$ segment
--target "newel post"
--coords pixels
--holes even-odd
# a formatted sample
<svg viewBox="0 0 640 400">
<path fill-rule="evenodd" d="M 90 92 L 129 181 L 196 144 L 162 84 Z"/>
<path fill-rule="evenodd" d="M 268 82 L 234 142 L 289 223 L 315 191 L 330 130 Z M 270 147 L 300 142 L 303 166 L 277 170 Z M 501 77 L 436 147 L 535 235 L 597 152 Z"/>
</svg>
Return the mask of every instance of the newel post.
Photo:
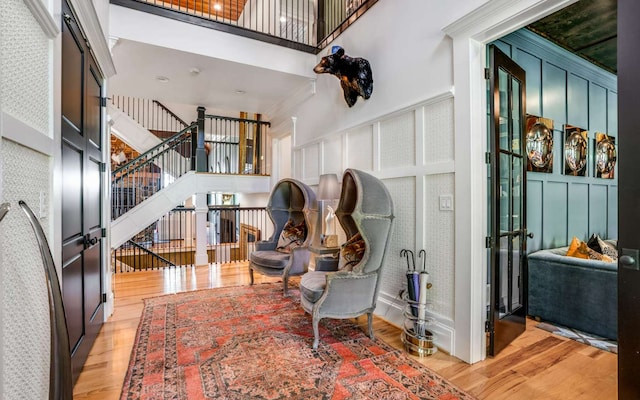
<svg viewBox="0 0 640 400">
<path fill-rule="evenodd" d="M 197 131 L 195 137 L 192 136 L 192 148 L 193 150 L 195 145 L 195 171 L 200 172 L 207 172 L 207 156 L 204 145 L 205 139 L 205 107 L 201 106 L 197 108 L 198 117 L 197 115 Z M 192 168 L 194 165 L 192 159 Z"/>
</svg>

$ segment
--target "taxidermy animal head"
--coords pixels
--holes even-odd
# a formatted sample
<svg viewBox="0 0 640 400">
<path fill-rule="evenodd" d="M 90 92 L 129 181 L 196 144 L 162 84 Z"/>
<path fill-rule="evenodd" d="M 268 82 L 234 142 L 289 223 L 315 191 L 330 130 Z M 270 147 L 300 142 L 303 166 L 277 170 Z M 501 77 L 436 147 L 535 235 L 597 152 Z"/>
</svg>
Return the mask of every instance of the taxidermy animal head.
<svg viewBox="0 0 640 400">
<path fill-rule="evenodd" d="M 333 54 L 323 57 L 320 62 L 314 68 L 314 72 L 318 74 L 327 73 L 334 75 L 339 79 L 343 90 L 344 98 L 350 108 L 356 103 L 358 95 L 367 100 L 371 95 L 373 90 L 373 82 L 372 73 L 369 62 L 365 59 L 361 58 L 353 58 L 346 55 L 343 48 L 336 46 L 337 50 Z"/>
</svg>

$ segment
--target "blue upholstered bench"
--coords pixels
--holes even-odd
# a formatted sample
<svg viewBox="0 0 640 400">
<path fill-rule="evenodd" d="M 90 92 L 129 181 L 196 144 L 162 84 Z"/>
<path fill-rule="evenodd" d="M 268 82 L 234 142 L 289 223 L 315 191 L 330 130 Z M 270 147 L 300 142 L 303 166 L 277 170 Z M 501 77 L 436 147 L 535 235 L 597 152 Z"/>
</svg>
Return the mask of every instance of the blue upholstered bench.
<svg viewBox="0 0 640 400">
<path fill-rule="evenodd" d="M 536 318 L 612 339 L 617 340 L 617 263 L 581 259 L 565 256 L 568 247 L 536 251 L 528 255 L 528 314 Z"/>
</svg>

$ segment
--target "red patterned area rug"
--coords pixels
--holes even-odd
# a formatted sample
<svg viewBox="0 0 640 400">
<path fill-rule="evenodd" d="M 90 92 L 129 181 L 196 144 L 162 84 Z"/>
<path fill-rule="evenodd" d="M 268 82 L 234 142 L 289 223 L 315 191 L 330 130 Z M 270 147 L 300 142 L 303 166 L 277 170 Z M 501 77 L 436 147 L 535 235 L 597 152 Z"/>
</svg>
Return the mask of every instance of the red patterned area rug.
<svg viewBox="0 0 640 400">
<path fill-rule="evenodd" d="M 146 299 L 120 399 L 301 399 L 435 399 L 448 400 L 473 398 L 432 371 L 404 354 L 379 340 L 371 341 L 352 320 L 338 320 L 326 319 L 321 321 L 321 342 L 317 352 L 312 351 L 313 336 L 310 316 L 301 309 L 298 289 L 291 287 L 289 297 L 283 297 L 281 283 L 202 290 Z"/>
</svg>

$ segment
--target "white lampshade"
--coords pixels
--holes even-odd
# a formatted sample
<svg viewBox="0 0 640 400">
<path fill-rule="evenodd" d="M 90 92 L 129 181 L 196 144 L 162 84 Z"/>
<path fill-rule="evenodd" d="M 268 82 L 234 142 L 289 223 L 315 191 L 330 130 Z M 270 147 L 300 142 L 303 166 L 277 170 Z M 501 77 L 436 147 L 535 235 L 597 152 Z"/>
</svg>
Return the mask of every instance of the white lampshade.
<svg viewBox="0 0 640 400">
<path fill-rule="evenodd" d="M 317 200 L 334 200 L 339 198 L 341 189 L 338 179 L 336 174 L 325 174 L 320 176 L 319 186 L 318 187 Z"/>
</svg>

